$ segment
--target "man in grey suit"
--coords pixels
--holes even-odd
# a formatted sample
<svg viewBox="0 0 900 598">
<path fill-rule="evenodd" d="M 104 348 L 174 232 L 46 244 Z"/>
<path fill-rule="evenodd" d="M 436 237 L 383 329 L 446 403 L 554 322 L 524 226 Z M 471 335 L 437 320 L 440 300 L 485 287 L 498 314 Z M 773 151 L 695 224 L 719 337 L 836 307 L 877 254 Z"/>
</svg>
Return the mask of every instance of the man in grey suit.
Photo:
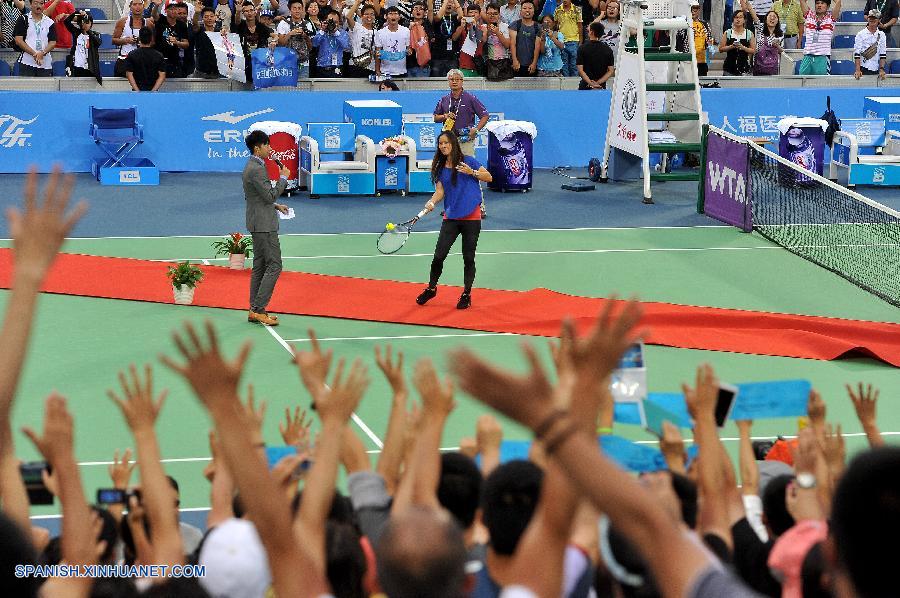
<svg viewBox="0 0 900 598">
<path fill-rule="evenodd" d="M 279 227 L 279 219 L 276 210 L 285 214 L 289 213 L 287 206 L 275 202 L 285 189 L 289 172 L 285 166 L 280 167 L 280 178 L 277 184 L 272 188 L 265 166 L 265 158 L 270 154 L 269 136 L 261 131 L 253 131 L 245 138 L 245 143 L 252 154 L 243 172 L 242 178 L 246 204 L 246 226 L 252 237 L 254 254 L 250 291 L 250 310 L 248 316 L 249 322 L 272 326 L 276 326 L 278 322 L 277 316 L 269 315 L 266 310 L 282 268 L 281 250 L 278 233 Z"/>
</svg>

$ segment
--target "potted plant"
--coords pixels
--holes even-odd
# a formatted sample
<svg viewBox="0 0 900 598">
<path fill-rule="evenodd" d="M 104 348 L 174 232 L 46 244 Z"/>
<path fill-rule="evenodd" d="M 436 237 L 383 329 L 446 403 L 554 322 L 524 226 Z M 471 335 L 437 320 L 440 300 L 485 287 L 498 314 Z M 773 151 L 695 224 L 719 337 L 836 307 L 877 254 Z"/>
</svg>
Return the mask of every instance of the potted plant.
<svg viewBox="0 0 900 598">
<path fill-rule="evenodd" d="M 188 260 L 177 264 L 176 266 L 168 268 L 167 275 L 173 286 L 175 304 L 192 304 L 194 293 L 196 285 L 203 279 L 203 272 L 198 266 L 191 264 Z"/>
<path fill-rule="evenodd" d="M 215 251 L 215 256 L 224 255 L 229 255 L 229 267 L 232 269 L 244 269 L 245 265 L 245 259 L 251 256 L 252 252 L 252 238 L 249 236 L 245 236 L 238 232 L 232 233 L 223 240 L 213 242 L 212 246 Z"/>
</svg>

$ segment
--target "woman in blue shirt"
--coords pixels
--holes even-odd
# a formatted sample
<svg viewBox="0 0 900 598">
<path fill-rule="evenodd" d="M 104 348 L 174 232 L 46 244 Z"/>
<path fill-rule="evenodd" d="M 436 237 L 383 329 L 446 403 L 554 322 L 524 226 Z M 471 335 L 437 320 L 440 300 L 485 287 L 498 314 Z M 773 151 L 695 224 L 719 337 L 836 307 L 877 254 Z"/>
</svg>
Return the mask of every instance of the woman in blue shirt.
<svg viewBox="0 0 900 598">
<path fill-rule="evenodd" d="M 431 266 L 429 286 L 415 299 L 419 305 L 423 305 L 437 295 L 437 283 L 442 271 L 444 261 L 457 237 L 461 235 L 464 266 L 464 290 L 457 303 L 457 309 L 467 309 L 471 304 L 471 288 L 476 274 L 475 253 L 481 228 L 481 194 L 479 181 L 492 182 L 492 176 L 476 159 L 463 155 L 456 135 L 450 131 L 443 131 L 438 138 L 438 150 L 433 158 L 431 172 L 435 188 L 433 196 L 425 205 L 426 211 L 431 212 L 439 202 L 444 201 L 444 216 Z"/>
</svg>

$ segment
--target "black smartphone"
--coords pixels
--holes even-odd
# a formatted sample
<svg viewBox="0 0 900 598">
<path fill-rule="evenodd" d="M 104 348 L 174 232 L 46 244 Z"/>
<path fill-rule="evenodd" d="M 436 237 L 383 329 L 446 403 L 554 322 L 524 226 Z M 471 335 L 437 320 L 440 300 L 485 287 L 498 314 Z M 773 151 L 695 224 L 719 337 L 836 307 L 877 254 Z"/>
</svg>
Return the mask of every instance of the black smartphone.
<svg viewBox="0 0 900 598">
<path fill-rule="evenodd" d="M 729 417 L 731 413 L 738 391 L 737 387 L 729 384 L 720 383 L 715 410 L 715 418 L 717 426 L 721 429 Z"/>
<path fill-rule="evenodd" d="M 52 505 L 54 501 L 53 494 L 49 491 L 44 483 L 42 472 L 47 471 L 48 474 L 53 471 L 46 461 L 24 463 L 20 465 L 20 473 L 26 488 L 30 505 Z"/>
<path fill-rule="evenodd" d="M 96 494 L 96 502 L 99 504 L 122 504 L 127 505 L 132 496 L 137 497 L 138 501 L 142 499 L 140 489 L 133 489 L 99 488 Z"/>
</svg>

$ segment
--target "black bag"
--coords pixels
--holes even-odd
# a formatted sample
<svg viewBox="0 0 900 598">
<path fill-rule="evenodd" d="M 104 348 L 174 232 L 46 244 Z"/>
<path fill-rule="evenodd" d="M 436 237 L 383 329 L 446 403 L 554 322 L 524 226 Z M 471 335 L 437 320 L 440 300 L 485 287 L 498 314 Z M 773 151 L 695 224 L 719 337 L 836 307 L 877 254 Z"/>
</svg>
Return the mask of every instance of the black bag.
<svg viewBox="0 0 900 598">
<path fill-rule="evenodd" d="M 512 68 L 511 61 L 508 57 L 503 59 L 491 60 L 487 60 L 485 78 L 491 81 L 500 81 L 513 78 L 515 74 Z"/>
<path fill-rule="evenodd" d="M 830 101 L 830 96 L 827 96 L 826 103 L 827 111 L 822 115 L 821 119 L 827 122 L 828 126 L 825 132 L 825 141 L 829 147 L 832 147 L 835 133 L 841 130 L 841 121 L 836 117 L 835 113 L 831 110 Z"/>
<path fill-rule="evenodd" d="M 484 76 L 486 72 L 486 62 L 483 56 L 474 56 L 473 59 L 474 69 L 479 75 Z"/>
</svg>

